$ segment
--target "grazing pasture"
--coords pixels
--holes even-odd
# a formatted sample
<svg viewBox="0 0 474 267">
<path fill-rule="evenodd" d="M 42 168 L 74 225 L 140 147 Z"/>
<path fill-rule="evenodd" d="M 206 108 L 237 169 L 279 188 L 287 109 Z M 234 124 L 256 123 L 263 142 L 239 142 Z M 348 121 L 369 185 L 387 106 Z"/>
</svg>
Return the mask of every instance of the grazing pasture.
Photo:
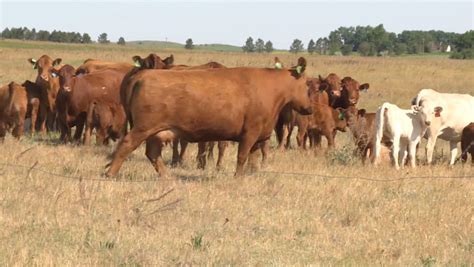
<svg viewBox="0 0 474 267">
<path fill-rule="evenodd" d="M 337 265 L 380 265 L 429 266 L 434 265 L 469 266 L 474 264 L 474 169 L 470 163 L 448 167 L 449 148 L 446 141 L 437 140 L 433 166 L 424 166 L 424 139 L 417 153 L 419 167 L 415 169 L 407 168 L 397 171 L 386 162 L 376 167 L 365 165 L 351 153 L 355 147 L 348 131 L 336 135 L 336 149 L 330 152 L 293 149 L 276 152 L 274 138 L 267 163 L 257 173 L 234 179 L 237 146 L 231 145 L 227 150 L 221 171 L 217 173 L 211 160 L 206 170 L 197 170 L 195 158 L 198 146 L 190 145 L 183 167 L 169 169 L 170 177 L 159 179 L 145 155 L 143 146 L 136 150 L 123 165 L 118 176 L 109 180 L 102 176 L 114 147 L 62 145 L 57 134 L 25 136 L 18 142 L 9 134 L 0 149 L 0 265 L 295 265 L 314 264 Z M 409 108 L 411 100 L 421 88 L 432 88 L 443 92 L 474 93 L 474 61 L 449 60 L 445 57 L 383 57 L 375 58 L 304 55 L 308 62 L 306 75 L 313 76 L 337 73 L 340 77 L 351 76 L 359 81 L 370 83 L 370 91 L 361 94 L 358 107 L 373 113 L 382 102 L 391 102 L 403 108 Z M 253 54 L 154 49 L 150 46 L 70 45 L 34 42 L 0 41 L 0 85 L 13 81 L 21 83 L 26 79 L 34 80 L 36 73 L 26 59 L 47 54 L 77 68 L 86 58 L 130 62 L 133 55 L 147 56 L 152 51 L 163 57 L 174 54 L 175 64 L 198 65 L 214 60 L 229 67 L 238 66 L 272 67 L 275 54 L 288 67 L 301 56 L 287 53 Z M 171 162 L 171 148 L 166 148 L 164 156 L 167 163 Z M 296 148 L 296 139 L 292 137 L 292 146 Z"/>
</svg>

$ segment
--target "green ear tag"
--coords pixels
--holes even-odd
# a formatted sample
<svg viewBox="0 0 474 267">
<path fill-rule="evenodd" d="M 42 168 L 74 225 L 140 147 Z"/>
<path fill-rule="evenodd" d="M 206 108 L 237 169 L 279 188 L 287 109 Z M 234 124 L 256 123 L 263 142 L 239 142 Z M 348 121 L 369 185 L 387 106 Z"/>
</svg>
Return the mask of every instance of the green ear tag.
<svg viewBox="0 0 474 267">
<path fill-rule="evenodd" d="M 275 65 L 275 69 L 282 69 L 283 66 L 282 65 L 280 62 L 276 62 Z"/>
<path fill-rule="evenodd" d="M 344 113 L 340 112 L 338 116 L 339 120 L 344 120 L 345 118 Z"/>
<path fill-rule="evenodd" d="M 139 61 L 135 61 L 134 64 L 134 66 L 140 68 L 141 66 L 141 65 Z"/>
<path fill-rule="evenodd" d="M 297 66 L 296 68 L 296 72 L 299 74 L 301 74 L 302 70 L 302 66 Z"/>
</svg>

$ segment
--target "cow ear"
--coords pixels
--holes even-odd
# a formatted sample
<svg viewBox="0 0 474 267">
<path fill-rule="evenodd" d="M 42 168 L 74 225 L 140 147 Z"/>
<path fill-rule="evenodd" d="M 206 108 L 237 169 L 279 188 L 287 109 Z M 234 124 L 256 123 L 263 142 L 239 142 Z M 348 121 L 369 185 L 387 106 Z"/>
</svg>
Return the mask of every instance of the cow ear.
<svg viewBox="0 0 474 267">
<path fill-rule="evenodd" d="M 302 76 L 306 68 L 306 59 L 302 57 L 301 56 L 298 60 L 298 62 L 297 66 L 290 69 L 291 72 L 293 77 L 299 78 Z"/>
<path fill-rule="evenodd" d="M 411 108 L 412 110 L 415 114 L 419 112 L 420 111 L 420 107 L 416 105 L 412 105 Z"/>
<path fill-rule="evenodd" d="M 174 57 L 172 53 L 171 55 L 163 60 L 163 62 L 167 65 L 172 65 L 174 62 Z"/>
<path fill-rule="evenodd" d="M 141 64 L 142 58 L 140 56 L 136 55 L 137 56 L 133 56 L 132 59 L 134 62 L 134 66 L 138 68 L 142 67 L 141 66 Z"/>
<path fill-rule="evenodd" d="M 365 83 L 359 86 L 359 90 L 364 91 L 362 92 L 367 92 L 369 88 L 369 84 L 367 83 Z"/>
<path fill-rule="evenodd" d="M 318 75 L 318 78 L 321 83 L 323 80 L 324 80 L 321 75 Z"/>
<path fill-rule="evenodd" d="M 62 59 L 60 58 L 58 58 L 54 60 L 52 64 L 54 66 L 59 65 L 61 63 Z"/>
<path fill-rule="evenodd" d="M 435 116 L 436 117 L 440 117 L 440 113 L 442 112 L 443 108 L 439 106 L 438 106 L 434 108 Z"/>
<path fill-rule="evenodd" d="M 29 58 L 28 61 L 29 62 L 33 65 L 33 69 L 37 69 L 37 60 L 33 58 Z"/>
</svg>

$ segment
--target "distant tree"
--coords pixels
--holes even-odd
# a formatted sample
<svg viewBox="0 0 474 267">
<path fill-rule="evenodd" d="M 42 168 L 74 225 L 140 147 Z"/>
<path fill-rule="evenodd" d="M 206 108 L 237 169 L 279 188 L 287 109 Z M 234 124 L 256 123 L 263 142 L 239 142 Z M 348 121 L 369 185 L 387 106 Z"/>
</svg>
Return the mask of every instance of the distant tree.
<svg viewBox="0 0 474 267">
<path fill-rule="evenodd" d="M 107 38 L 107 33 L 103 33 L 99 35 L 98 39 L 98 43 L 104 44 L 108 44 L 110 42 Z"/>
<path fill-rule="evenodd" d="M 321 54 L 321 55 L 326 54 L 326 53 L 328 49 L 328 39 L 326 38 L 319 38 L 316 42 L 315 48 L 317 52 Z"/>
<path fill-rule="evenodd" d="M 255 51 L 255 46 L 253 42 L 253 38 L 252 37 L 248 37 L 245 44 L 242 48 L 244 52 L 251 53 Z"/>
<path fill-rule="evenodd" d="M 341 50 L 343 43 L 341 35 L 339 31 L 336 30 L 329 33 L 328 39 L 329 43 L 328 42 L 329 49 L 329 53 L 332 55 Z"/>
<path fill-rule="evenodd" d="M 371 52 L 371 44 L 367 42 L 362 42 L 359 46 L 358 52 L 363 56 L 369 56 Z"/>
<path fill-rule="evenodd" d="M 311 54 L 313 54 L 314 53 L 316 49 L 316 45 L 314 41 L 312 40 L 314 39 L 311 39 L 308 44 L 307 51 Z"/>
<path fill-rule="evenodd" d="M 185 49 L 193 49 L 194 47 L 193 40 L 190 38 L 189 37 L 186 41 L 185 45 Z"/>
<path fill-rule="evenodd" d="M 273 49 L 273 45 L 271 41 L 267 41 L 265 44 L 265 50 L 268 54 L 269 53 L 273 52 L 274 48 Z"/>
<path fill-rule="evenodd" d="M 2 38 L 9 39 L 11 38 L 11 32 L 9 28 L 6 28 L 2 31 L 1 36 Z"/>
<path fill-rule="evenodd" d="M 259 38 L 255 43 L 255 48 L 256 52 L 261 53 L 265 51 L 265 44 L 263 40 Z"/>
<path fill-rule="evenodd" d="M 459 36 L 458 37 L 454 42 L 456 51 L 455 52 L 451 54 L 451 58 L 462 59 L 470 59 L 474 58 L 474 31 L 470 30 Z"/>
<path fill-rule="evenodd" d="M 341 49 L 341 53 L 344 55 L 350 55 L 352 53 L 353 49 L 352 45 L 350 44 L 346 44 L 342 46 Z"/>
<path fill-rule="evenodd" d="M 88 44 L 92 42 L 90 35 L 86 33 L 85 32 L 82 36 L 82 43 Z"/>
<path fill-rule="evenodd" d="M 298 39 L 294 39 L 294 40 L 291 46 L 290 47 L 289 51 L 296 54 L 297 53 L 303 51 L 304 48 L 303 45 L 302 41 Z"/>
<path fill-rule="evenodd" d="M 124 38 L 122 37 L 121 36 L 118 40 L 117 44 L 120 45 L 125 45 L 126 43 Z"/>
<path fill-rule="evenodd" d="M 36 36 L 36 39 L 42 41 L 48 41 L 49 39 L 50 34 L 49 32 L 44 30 L 40 30 L 40 32 L 39 30 Z"/>
<path fill-rule="evenodd" d="M 407 45 L 404 43 L 396 43 L 394 47 L 394 53 L 397 55 L 401 55 L 406 53 L 407 51 Z"/>
</svg>

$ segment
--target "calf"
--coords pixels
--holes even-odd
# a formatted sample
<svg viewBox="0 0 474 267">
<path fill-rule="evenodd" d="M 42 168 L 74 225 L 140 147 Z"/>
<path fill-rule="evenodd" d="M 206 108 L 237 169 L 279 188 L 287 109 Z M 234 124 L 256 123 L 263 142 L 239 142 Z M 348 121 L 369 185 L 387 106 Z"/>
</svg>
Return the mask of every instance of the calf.
<svg viewBox="0 0 474 267">
<path fill-rule="evenodd" d="M 467 160 L 468 153 L 472 154 L 471 155 L 471 160 L 473 164 L 474 162 L 474 122 L 471 122 L 470 124 L 463 129 L 461 139 L 461 147 L 462 151 L 461 158 L 463 162 L 466 162 Z"/>
<path fill-rule="evenodd" d="M 392 155 L 394 160 L 395 168 L 400 169 L 399 162 L 403 165 L 407 156 L 407 151 L 410 159 L 411 166 L 416 167 L 416 147 L 425 133 L 426 127 L 419 113 L 414 108 L 410 110 L 401 109 L 397 106 L 386 102 L 377 110 L 376 117 L 376 125 L 375 154 L 374 163 L 377 164 L 381 149 L 381 144 L 383 137 L 387 137 L 393 142 Z"/>
<path fill-rule="evenodd" d="M 21 85 L 26 88 L 27 96 L 27 109 L 26 118 L 31 118 L 31 125 L 30 132 L 33 136 L 36 131 L 41 129 L 36 129 L 41 125 L 36 123 L 42 121 L 42 116 L 45 116 L 46 110 L 42 109 L 41 103 L 42 95 L 41 88 L 37 84 L 27 80 Z"/>
<path fill-rule="evenodd" d="M 89 145 L 91 134 L 93 129 L 96 129 L 96 144 L 108 145 L 110 138 L 114 141 L 121 138 L 123 126 L 125 124 L 126 118 L 123 107 L 119 104 L 114 102 L 100 101 L 93 101 L 90 105 L 88 110 L 86 123 L 86 127 L 84 135 L 84 144 Z"/>
<path fill-rule="evenodd" d="M 375 127 L 375 123 L 376 113 L 367 113 L 365 109 L 358 109 L 352 106 L 344 111 L 344 115 L 347 121 L 347 125 L 351 132 L 356 146 L 355 154 L 361 157 L 363 164 L 368 157 L 373 159 L 374 155 L 374 144 L 376 128 Z M 392 144 L 390 142 L 386 137 L 383 137 L 382 142 L 386 148 L 390 148 Z"/>
<path fill-rule="evenodd" d="M 13 127 L 12 135 L 18 139 L 20 138 L 23 133 L 24 121 L 27 108 L 27 98 L 26 89 L 22 86 L 14 82 L 7 85 L 0 88 L 0 141 L 3 141 L 7 131 Z"/>
</svg>

